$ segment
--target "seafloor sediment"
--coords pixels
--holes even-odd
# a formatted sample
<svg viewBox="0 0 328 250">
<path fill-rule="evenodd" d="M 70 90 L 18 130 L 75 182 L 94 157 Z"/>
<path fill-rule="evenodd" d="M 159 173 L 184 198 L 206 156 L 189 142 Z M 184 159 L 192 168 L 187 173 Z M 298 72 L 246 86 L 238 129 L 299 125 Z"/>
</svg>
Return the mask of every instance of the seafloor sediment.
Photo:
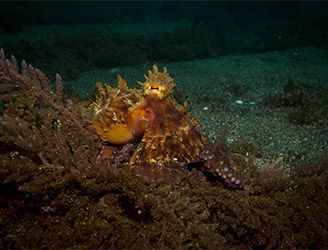
<svg viewBox="0 0 328 250">
<path fill-rule="evenodd" d="M 181 101 L 185 100 L 189 102 L 191 111 L 200 121 L 202 131 L 214 141 L 224 133 L 229 144 L 238 151 L 255 161 L 259 167 L 264 164 L 278 159 L 287 165 L 291 162 L 308 162 L 315 161 L 328 156 L 328 149 L 327 112 L 328 104 L 326 98 L 328 83 L 328 58 L 325 51 L 310 47 L 254 54 L 224 56 L 220 58 L 165 64 L 175 79 L 177 91 L 176 95 Z M 138 67 L 125 67 L 108 70 L 97 70 L 84 73 L 80 79 L 67 83 L 72 92 L 84 99 L 89 97 L 94 88 L 94 82 L 98 80 L 115 85 L 117 73 L 123 75 L 131 86 L 136 86 L 136 80 L 142 80 L 143 76 L 149 65 Z M 285 95 L 285 99 L 277 99 Z M 237 149 L 244 146 L 243 150 Z M 286 86 L 290 86 L 289 90 Z"/>
<path fill-rule="evenodd" d="M 156 248 L 323 248 L 327 247 L 327 175 L 327 166 L 325 136 L 327 124 L 326 107 L 326 87 L 321 85 L 327 74 L 322 65 L 313 55 L 319 54 L 326 61 L 321 52 L 312 48 L 302 50 L 270 53 L 250 56 L 230 56 L 222 59 L 170 64 L 169 69 L 176 81 L 178 90 L 174 94 L 178 101 L 188 100 L 193 113 L 198 116 L 203 131 L 213 140 L 219 135 L 224 139 L 220 145 L 211 148 L 228 158 L 238 166 L 237 171 L 249 180 L 247 187 L 241 190 L 232 189 L 216 179 L 210 178 L 197 169 L 192 169 L 185 179 L 177 183 L 170 182 L 156 183 L 138 176 L 134 168 L 127 164 L 121 165 L 98 161 L 102 143 L 91 126 L 91 117 L 83 103 L 66 98 L 61 79 L 57 74 L 54 90 L 43 73 L 23 63 L 22 69 L 16 65 L 16 60 L 5 61 L 3 55 L 0 61 L 0 77 L 7 102 L 5 112 L 0 118 L 0 182 L 2 193 L 0 197 L 1 211 L 0 248 L 108 248 L 112 249 L 135 248 L 151 249 Z M 85 86 L 92 86 L 96 75 L 86 73 L 83 81 L 69 83 L 74 93 L 87 95 Z M 119 68 L 109 72 L 110 76 L 120 72 L 130 82 L 142 77 L 140 68 Z M 111 81 L 97 70 L 98 80 Z M 307 72 L 311 72 L 317 77 L 305 78 Z M 303 162 L 315 159 L 319 160 L 311 165 Z M 168 164 L 167 168 L 176 168 Z M 300 148 L 305 151 L 297 153 Z"/>
</svg>

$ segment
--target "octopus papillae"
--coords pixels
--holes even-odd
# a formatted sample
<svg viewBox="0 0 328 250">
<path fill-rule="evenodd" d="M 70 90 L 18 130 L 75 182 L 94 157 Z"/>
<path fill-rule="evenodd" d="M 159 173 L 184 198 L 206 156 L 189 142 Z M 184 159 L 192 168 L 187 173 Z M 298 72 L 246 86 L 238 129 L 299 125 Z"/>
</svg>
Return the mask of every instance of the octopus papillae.
<svg viewBox="0 0 328 250">
<path fill-rule="evenodd" d="M 232 187 L 243 188 L 246 182 L 240 178 L 236 177 L 232 170 L 230 161 L 208 149 L 209 141 L 199 130 L 199 123 L 187 110 L 186 105 L 179 104 L 171 95 L 174 85 L 174 79 L 168 74 L 166 66 L 161 73 L 155 64 L 153 70 L 149 70 L 144 82 L 138 82 L 142 87 L 141 89 L 129 88 L 126 82 L 122 77 L 118 75 L 118 87 L 114 88 L 97 82 L 97 100 L 91 105 L 94 112 L 92 123 L 97 133 L 104 142 L 104 145 L 99 156 L 99 160 L 109 160 L 115 163 L 126 163 L 135 169 L 137 174 L 154 181 L 169 180 L 177 181 L 186 178 L 190 172 L 190 166 L 198 164 L 204 172 L 215 178 L 223 180 L 228 185 Z"/>
</svg>

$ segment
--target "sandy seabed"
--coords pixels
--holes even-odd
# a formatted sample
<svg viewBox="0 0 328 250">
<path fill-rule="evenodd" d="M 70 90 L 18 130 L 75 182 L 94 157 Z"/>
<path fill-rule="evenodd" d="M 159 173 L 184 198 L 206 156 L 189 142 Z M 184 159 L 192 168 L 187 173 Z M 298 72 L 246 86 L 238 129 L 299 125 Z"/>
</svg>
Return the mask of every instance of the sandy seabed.
<svg viewBox="0 0 328 250">
<path fill-rule="evenodd" d="M 288 109 L 272 109 L 262 104 L 265 97 L 281 93 L 289 80 L 292 80 L 295 85 L 307 85 L 328 87 L 328 58 L 324 51 L 313 47 L 301 48 L 255 54 L 234 54 L 217 58 L 165 64 L 159 64 L 160 68 L 166 66 L 169 72 L 175 79 L 177 91 L 181 100 L 187 100 L 191 111 L 200 121 L 202 131 L 214 141 L 224 133 L 228 144 L 235 145 L 241 143 L 251 145 L 251 151 L 244 153 L 260 166 L 273 161 L 287 162 L 300 161 L 315 161 L 328 155 L 328 133 L 327 128 L 319 127 L 311 124 L 303 125 L 292 123 L 287 119 Z M 132 87 L 136 87 L 136 80 L 143 81 L 143 74 L 151 68 L 151 64 L 140 66 L 116 68 L 109 70 L 98 70 L 85 72 L 79 80 L 65 83 L 80 97 L 85 98 L 93 91 L 95 81 L 99 80 L 112 85 L 116 85 L 116 74 L 122 74 Z"/>
</svg>

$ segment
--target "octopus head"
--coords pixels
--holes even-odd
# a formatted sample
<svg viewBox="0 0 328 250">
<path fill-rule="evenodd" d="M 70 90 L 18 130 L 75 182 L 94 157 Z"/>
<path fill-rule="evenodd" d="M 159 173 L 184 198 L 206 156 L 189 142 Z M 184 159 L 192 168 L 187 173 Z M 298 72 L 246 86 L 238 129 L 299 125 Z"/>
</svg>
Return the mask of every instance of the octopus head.
<svg viewBox="0 0 328 250">
<path fill-rule="evenodd" d="M 174 81 L 174 79 L 167 73 L 167 69 L 165 66 L 163 72 L 159 72 L 158 69 L 157 65 L 153 65 L 153 71 L 149 70 L 149 76 L 145 75 L 146 80 L 144 83 L 140 82 L 139 82 L 143 87 L 143 95 L 145 96 L 149 96 L 153 98 L 162 100 L 166 98 L 171 93 L 174 86 L 175 86 Z"/>
</svg>

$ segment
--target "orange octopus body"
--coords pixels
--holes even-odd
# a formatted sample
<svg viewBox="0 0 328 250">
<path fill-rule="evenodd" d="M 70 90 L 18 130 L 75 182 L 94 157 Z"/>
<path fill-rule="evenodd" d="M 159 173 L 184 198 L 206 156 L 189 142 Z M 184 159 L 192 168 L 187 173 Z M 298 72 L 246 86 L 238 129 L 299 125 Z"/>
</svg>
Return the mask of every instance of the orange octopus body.
<svg viewBox="0 0 328 250">
<path fill-rule="evenodd" d="M 143 99 L 140 104 L 133 108 L 128 114 L 128 126 L 132 132 L 135 138 L 136 139 L 140 139 L 144 134 L 149 125 L 152 121 L 154 118 L 154 111 L 148 108 L 145 103 L 144 99 Z"/>
<path fill-rule="evenodd" d="M 97 102 L 92 104 L 95 111 L 92 123 L 98 134 L 104 142 L 108 142 L 113 145 L 120 145 L 129 146 L 129 153 L 131 148 L 127 143 L 134 142 L 138 142 L 137 147 L 132 156 L 128 158 L 129 164 L 136 170 L 137 174 L 148 178 L 157 181 L 164 179 L 168 179 L 176 181 L 186 177 L 188 173 L 187 168 L 188 164 L 196 162 L 205 161 L 203 165 L 206 171 L 228 183 L 241 186 L 241 181 L 237 179 L 231 174 L 227 164 L 220 160 L 221 164 L 216 166 L 212 153 L 203 149 L 208 145 L 207 138 L 202 135 L 199 130 L 199 124 L 191 115 L 186 108 L 178 104 L 174 99 L 169 96 L 174 85 L 173 79 L 168 74 L 165 67 L 163 72 L 159 72 L 157 66 L 153 65 L 153 71 L 149 71 L 149 76 L 145 76 L 146 80 L 142 85 L 144 89 L 129 89 L 125 81 L 119 76 L 119 88 L 112 88 L 107 85 L 105 90 L 101 84 L 97 85 L 99 94 Z M 109 151 L 105 155 L 116 155 Z"/>
<path fill-rule="evenodd" d="M 192 119 L 185 109 L 170 98 L 165 99 L 165 101 L 149 97 L 144 97 L 144 106 L 152 115 L 141 141 L 138 146 L 136 152 L 133 156 L 130 161 L 133 164 L 146 162 L 151 163 L 155 163 L 161 165 L 169 164 L 171 161 L 179 164 L 186 164 L 197 161 L 197 157 L 205 144 L 206 140 L 198 130 L 198 123 Z"/>
<path fill-rule="evenodd" d="M 93 124 L 96 129 L 98 133 L 104 141 L 107 141 L 113 144 L 119 145 L 126 144 L 130 142 L 136 141 L 142 137 L 151 120 L 153 119 L 153 112 L 145 107 L 145 106 L 142 100 L 141 104 L 137 104 L 134 106 L 132 108 L 123 119 L 123 122 L 110 124 L 109 122 L 104 121 L 104 114 L 95 115 L 93 119 Z"/>
<path fill-rule="evenodd" d="M 157 66 L 153 66 L 154 71 L 149 71 L 149 76 L 145 76 L 147 82 L 141 83 L 143 90 L 129 89 L 125 81 L 119 76 L 119 88 L 115 89 L 106 86 L 106 90 L 98 83 L 99 97 L 100 101 L 94 104 L 95 110 L 95 114 L 93 118 L 93 125 L 101 138 L 105 141 L 115 145 L 124 145 L 131 142 L 139 142 L 136 150 L 130 159 L 131 166 L 143 165 L 144 166 L 153 166 L 149 168 L 142 167 L 148 173 L 153 172 L 157 175 L 168 166 L 177 166 L 171 171 L 165 172 L 173 172 L 182 170 L 181 166 L 196 161 L 200 153 L 206 142 L 205 137 L 201 135 L 198 129 L 198 124 L 187 111 L 184 107 L 178 104 L 174 99 L 169 96 L 174 85 L 173 79 L 168 74 L 165 67 L 163 72 L 158 72 Z"/>
</svg>

